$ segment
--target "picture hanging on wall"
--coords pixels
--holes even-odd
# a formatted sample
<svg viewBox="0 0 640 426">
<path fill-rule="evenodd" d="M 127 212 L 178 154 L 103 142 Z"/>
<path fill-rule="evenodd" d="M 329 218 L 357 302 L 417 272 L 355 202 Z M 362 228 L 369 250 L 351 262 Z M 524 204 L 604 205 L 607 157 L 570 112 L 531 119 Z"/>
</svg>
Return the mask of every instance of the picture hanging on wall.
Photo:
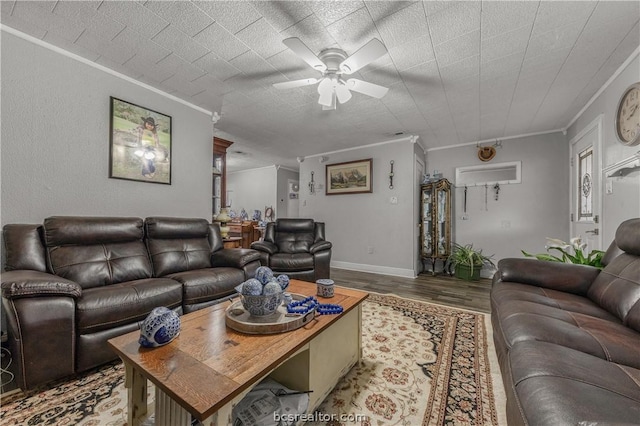
<svg viewBox="0 0 640 426">
<path fill-rule="evenodd" d="M 110 117 L 110 178 L 165 184 L 171 185 L 171 162 L 172 136 L 171 117 L 144 107 L 112 97 L 111 96 Z"/>
<path fill-rule="evenodd" d="M 326 195 L 368 193 L 372 193 L 372 159 L 361 160 L 334 164 L 326 165 Z"/>
</svg>

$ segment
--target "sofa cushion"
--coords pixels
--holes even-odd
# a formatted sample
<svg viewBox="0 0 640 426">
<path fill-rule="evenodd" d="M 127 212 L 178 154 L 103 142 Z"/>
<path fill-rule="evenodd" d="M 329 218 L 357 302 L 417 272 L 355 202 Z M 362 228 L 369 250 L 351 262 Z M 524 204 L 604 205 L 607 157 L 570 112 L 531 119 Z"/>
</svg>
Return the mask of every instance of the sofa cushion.
<svg viewBox="0 0 640 426">
<path fill-rule="evenodd" d="M 172 309 L 181 306 L 182 298 L 182 283 L 166 278 L 150 278 L 88 289 L 83 291 L 82 297 L 77 300 L 76 309 L 78 328 L 78 334 L 88 334 L 142 320 L 156 307 L 162 306 Z"/>
<path fill-rule="evenodd" d="M 78 283 L 85 289 L 152 277 L 151 265 L 143 238 L 143 219 L 135 218 L 82 217 L 67 217 L 59 216 L 45 219 L 44 225 L 45 241 L 49 265 L 52 273 Z"/>
<path fill-rule="evenodd" d="M 202 303 L 208 301 L 224 297 L 234 293 L 236 286 L 244 281 L 244 272 L 240 269 L 225 267 L 203 269 L 169 274 L 166 278 L 170 278 L 181 283 L 183 287 L 183 304 L 184 306 Z"/>
<path fill-rule="evenodd" d="M 588 297 L 599 305 L 619 318 L 623 323 L 628 324 L 628 315 L 632 307 L 640 301 L 640 256 L 624 253 L 611 260 L 594 281 L 588 292 Z M 637 331 L 640 331 L 637 324 L 633 325 Z"/>
<path fill-rule="evenodd" d="M 298 271 L 314 270 L 314 255 L 307 253 L 277 253 L 270 256 L 270 267 L 275 271 L 285 272 L 289 271 L 293 272 Z"/>
<path fill-rule="evenodd" d="M 154 270 L 155 276 L 165 276 L 173 273 L 211 267 L 210 259 L 211 253 L 211 247 L 209 237 L 209 224 L 205 219 L 189 218 L 176 218 L 152 217 L 145 220 L 148 248 Z"/>
<path fill-rule="evenodd" d="M 507 345 L 511 349 L 521 342 L 528 341 L 548 342 L 574 349 L 610 361 L 634 367 L 640 369 L 640 334 L 618 322 L 613 321 L 526 301 L 520 301 L 501 306 L 497 315 L 499 319 L 501 331 Z"/>
<path fill-rule="evenodd" d="M 566 347 L 544 342 L 527 341 L 513 345 L 509 355 L 510 366 L 515 392 L 521 410 L 529 425 L 575 425 L 583 423 L 588 424 L 636 424 L 640 418 L 640 370 L 606 361 Z"/>
<path fill-rule="evenodd" d="M 549 306 L 569 311 L 588 315 L 610 320 L 616 322 L 620 321 L 615 316 L 585 297 L 570 293 L 525 284 L 499 281 L 494 283 L 491 292 L 492 305 L 496 310 L 501 311 L 503 307 L 508 306 L 515 302 L 524 301 L 528 301 L 536 304 Z"/>
</svg>

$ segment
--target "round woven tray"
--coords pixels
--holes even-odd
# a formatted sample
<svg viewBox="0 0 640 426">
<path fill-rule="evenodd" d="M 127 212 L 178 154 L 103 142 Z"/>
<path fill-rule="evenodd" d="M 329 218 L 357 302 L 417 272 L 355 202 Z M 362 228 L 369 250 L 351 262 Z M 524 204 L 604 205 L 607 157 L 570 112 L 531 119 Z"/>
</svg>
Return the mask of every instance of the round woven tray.
<svg viewBox="0 0 640 426">
<path fill-rule="evenodd" d="M 281 305 L 273 314 L 266 316 L 252 316 L 244 308 L 239 300 L 230 305 L 227 309 L 225 315 L 225 321 L 227 326 L 232 329 L 243 333 L 252 334 L 273 334 L 291 331 L 301 327 L 311 321 L 315 316 L 315 310 L 302 315 L 297 315 L 287 316 L 287 310 L 285 305 Z M 300 300 L 306 298 L 303 295 L 291 293 L 293 300 Z"/>
</svg>

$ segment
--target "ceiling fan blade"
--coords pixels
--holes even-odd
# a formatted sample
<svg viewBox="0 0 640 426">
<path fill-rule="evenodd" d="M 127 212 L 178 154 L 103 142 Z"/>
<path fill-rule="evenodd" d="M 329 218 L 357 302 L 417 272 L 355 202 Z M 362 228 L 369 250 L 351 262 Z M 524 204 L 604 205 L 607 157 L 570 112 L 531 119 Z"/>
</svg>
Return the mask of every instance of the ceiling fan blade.
<svg viewBox="0 0 640 426">
<path fill-rule="evenodd" d="M 277 89 L 288 89 L 300 87 L 314 84 L 318 82 L 319 80 L 315 78 L 309 78 L 297 80 L 278 83 L 274 83 L 272 86 Z"/>
<path fill-rule="evenodd" d="M 288 38 L 282 41 L 284 44 L 297 55 L 306 62 L 313 68 L 321 72 L 325 71 L 327 67 L 302 41 L 298 38 L 292 37 L 294 38 Z"/>
<path fill-rule="evenodd" d="M 317 89 L 318 93 L 322 95 L 322 94 L 331 93 L 332 91 L 333 85 L 331 79 L 327 77 L 324 77 L 320 82 Z"/>
<path fill-rule="evenodd" d="M 334 91 L 332 94 L 331 104 L 327 106 L 325 105 L 322 106 L 322 110 L 335 110 L 336 108 L 336 95 Z"/>
<path fill-rule="evenodd" d="M 343 104 L 350 100 L 352 96 L 349 90 L 345 84 L 341 83 L 335 87 L 335 92 L 339 103 Z"/>
<path fill-rule="evenodd" d="M 332 89 L 327 91 L 323 91 L 320 95 L 318 102 L 321 105 L 329 107 L 331 106 L 335 95 Z"/>
<path fill-rule="evenodd" d="M 387 50 L 383 43 L 374 38 L 355 52 L 341 63 L 340 62 L 339 69 L 346 74 L 351 74 L 355 72 L 384 55 L 387 51 Z"/>
<path fill-rule="evenodd" d="M 346 87 L 351 90 L 379 99 L 385 96 L 389 89 L 385 87 L 357 79 L 349 79 L 346 83 Z"/>
</svg>

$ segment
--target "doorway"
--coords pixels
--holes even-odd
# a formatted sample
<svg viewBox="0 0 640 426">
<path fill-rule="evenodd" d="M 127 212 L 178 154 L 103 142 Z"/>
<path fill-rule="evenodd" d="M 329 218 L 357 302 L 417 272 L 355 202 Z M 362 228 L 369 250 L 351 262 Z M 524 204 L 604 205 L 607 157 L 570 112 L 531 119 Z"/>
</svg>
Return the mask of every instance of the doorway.
<svg viewBox="0 0 640 426">
<path fill-rule="evenodd" d="M 602 194 L 601 190 L 602 170 L 601 150 L 602 142 L 602 114 L 575 136 L 570 142 L 571 168 L 571 191 L 570 195 L 571 219 L 570 227 L 571 237 L 581 237 L 583 242 L 587 243 L 587 253 L 593 250 L 602 250 L 601 224 L 603 220 L 602 215 Z"/>
<path fill-rule="evenodd" d="M 414 154 L 414 179 L 415 185 L 413 197 L 414 201 L 414 224 L 415 224 L 413 233 L 414 247 L 414 275 L 417 276 L 422 272 L 423 266 L 421 255 L 421 238 L 420 231 L 421 233 L 420 223 L 421 219 L 420 214 L 420 188 L 425 170 L 425 164 L 418 156 Z"/>
</svg>

